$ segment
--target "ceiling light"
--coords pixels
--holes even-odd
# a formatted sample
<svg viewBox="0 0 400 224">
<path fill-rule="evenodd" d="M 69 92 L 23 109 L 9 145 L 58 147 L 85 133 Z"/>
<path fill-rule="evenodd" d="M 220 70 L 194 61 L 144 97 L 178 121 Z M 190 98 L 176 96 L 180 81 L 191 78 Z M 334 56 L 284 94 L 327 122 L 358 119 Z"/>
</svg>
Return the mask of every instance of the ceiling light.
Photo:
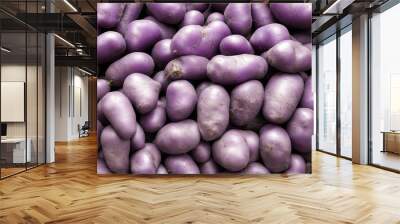
<svg viewBox="0 0 400 224">
<path fill-rule="evenodd" d="M 56 34 L 54 34 L 55 36 L 56 37 L 68 45 L 73 48 L 75 48 L 75 45 L 65 39 L 60 36 Z"/>
<path fill-rule="evenodd" d="M 63 0 L 65 4 L 67 4 L 74 12 L 78 12 L 78 10 L 67 0 Z"/>
<path fill-rule="evenodd" d="M 6 48 L 2 47 L 1 46 L 1 51 L 3 51 L 7 53 L 10 53 L 12 51 Z"/>
<path fill-rule="evenodd" d="M 332 4 L 322 13 L 323 15 L 332 14 L 342 14 L 344 9 L 346 8 L 354 2 L 354 0 L 337 0 Z"/>
<path fill-rule="evenodd" d="M 90 76 L 92 75 L 92 74 L 85 70 L 78 67 L 78 71 L 79 70 L 84 73 Z"/>
</svg>

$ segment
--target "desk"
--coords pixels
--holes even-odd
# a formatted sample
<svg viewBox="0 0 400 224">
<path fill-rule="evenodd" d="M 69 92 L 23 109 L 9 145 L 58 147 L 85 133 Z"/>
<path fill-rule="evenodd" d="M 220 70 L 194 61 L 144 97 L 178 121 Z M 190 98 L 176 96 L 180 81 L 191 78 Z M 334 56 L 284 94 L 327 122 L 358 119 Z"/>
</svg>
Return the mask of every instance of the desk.
<svg viewBox="0 0 400 224">
<path fill-rule="evenodd" d="M 395 132 L 390 131 L 381 132 L 383 133 L 383 152 L 390 152 L 398 154 L 400 154 L 400 133 L 399 131 Z"/>
<path fill-rule="evenodd" d="M 7 162 L 12 163 L 22 163 L 31 162 L 31 145 L 32 143 L 30 138 L 28 138 L 25 142 L 25 138 L 4 138 L 6 139 L 1 139 L 1 145 L 2 155 L 1 155 Z M 25 147 L 26 141 L 28 143 L 26 149 L 26 153 L 25 151 Z M 3 152 L 6 152 L 5 155 L 3 155 Z"/>
</svg>

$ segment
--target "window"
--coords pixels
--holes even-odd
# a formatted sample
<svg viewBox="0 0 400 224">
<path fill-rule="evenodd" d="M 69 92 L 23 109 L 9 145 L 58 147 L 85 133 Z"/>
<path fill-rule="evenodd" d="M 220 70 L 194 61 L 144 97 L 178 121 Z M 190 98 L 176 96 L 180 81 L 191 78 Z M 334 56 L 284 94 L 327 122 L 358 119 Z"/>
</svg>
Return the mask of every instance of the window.
<svg viewBox="0 0 400 224">
<path fill-rule="evenodd" d="M 324 151 L 332 153 L 336 153 L 336 78 L 337 74 L 336 69 L 336 34 L 319 45 L 318 50 L 318 120 L 318 149 Z"/>
<path fill-rule="evenodd" d="M 400 4 L 399 4 L 381 13 L 374 14 L 371 20 L 371 72 L 370 85 L 371 89 L 370 102 L 370 136 L 372 143 L 371 147 L 370 159 L 373 164 L 393 169 L 400 170 L 400 134 L 394 131 L 400 131 L 400 102 L 399 98 L 400 92 L 400 66 L 398 52 L 400 52 L 400 44 L 398 41 L 400 38 L 400 32 L 396 28 L 400 19 Z"/>
<path fill-rule="evenodd" d="M 339 49 L 340 55 L 340 154 L 345 157 L 352 158 L 352 34 L 351 25 L 341 31 L 341 35 L 339 39 L 340 51 Z"/>
</svg>

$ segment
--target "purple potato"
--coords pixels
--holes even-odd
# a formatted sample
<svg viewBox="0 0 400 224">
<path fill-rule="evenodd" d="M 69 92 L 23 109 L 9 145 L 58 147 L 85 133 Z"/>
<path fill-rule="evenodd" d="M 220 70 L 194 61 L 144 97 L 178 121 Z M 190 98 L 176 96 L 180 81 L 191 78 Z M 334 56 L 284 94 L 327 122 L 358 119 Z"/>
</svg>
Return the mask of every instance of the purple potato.
<svg viewBox="0 0 400 224">
<path fill-rule="evenodd" d="M 181 25 L 181 27 L 189 25 L 200 25 L 200 26 L 204 25 L 204 15 L 200 12 L 196 10 L 189 10 L 191 11 L 187 11 L 180 25 Z"/>
<path fill-rule="evenodd" d="M 99 101 L 106 93 L 110 92 L 110 86 L 109 81 L 108 81 L 104 79 L 99 79 L 101 78 L 97 79 L 97 101 Z"/>
<path fill-rule="evenodd" d="M 124 34 L 129 23 L 130 23 L 138 18 L 141 12 L 143 7 L 143 3 L 126 3 L 126 5 L 122 16 L 118 24 L 117 29 L 116 29 L 119 33 Z"/>
<path fill-rule="evenodd" d="M 231 34 L 228 26 L 224 22 L 218 21 L 214 21 L 206 26 L 193 25 L 189 25 L 182 28 L 176 33 L 172 39 L 171 47 L 172 51 L 176 56 L 193 55 L 202 56 L 208 58 L 210 58 L 217 54 L 219 45 L 222 39 L 227 36 Z"/>
<path fill-rule="evenodd" d="M 125 5 L 124 3 L 98 3 L 97 6 L 97 26 L 100 28 L 104 28 L 108 29 L 113 28 L 117 26 L 122 16 Z"/>
<path fill-rule="evenodd" d="M 104 160 L 99 158 L 97 160 L 97 174 L 110 174 L 112 173 L 107 166 Z"/>
<path fill-rule="evenodd" d="M 310 29 L 312 22 L 312 3 L 271 3 L 270 6 L 271 11 L 274 16 L 278 21 L 286 26 L 297 29 Z"/>
<path fill-rule="evenodd" d="M 102 123 L 98 120 L 97 121 L 97 133 L 96 131 L 97 135 L 97 144 L 100 145 L 100 140 L 101 134 L 102 132 L 104 127 L 103 127 Z"/>
<path fill-rule="evenodd" d="M 173 24 L 177 24 L 181 22 L 185 16 L 186 8 L 184 3 L 146 3 L 146 6 L 150 14 L 154 17 L 159 21 L 164 23 Z"/>
<path fill-rule="evenodd" d="M 196 148 L 191 151 L 191 156 L 194 160 L 195 162 L 199 163 L 203 163 L 207 162 L 210 158 L 211 154 L 211 148 L 208 142 L 201 142 Z"/>
<path fill-rule="evenodd" d="M 146 144 L 146 146 L 142 149 L 136 152 L 132 155 L 130 160 L 131 168 L 130 168 L 132 173 L 137 174 L 156 174 L 158 168 L 161 160 L 161 155 L 157 148 L 152 144 Z"/>
<path fill-rule="evenodd" d="M 201 174 L 217 174 L 219 172 L 219 168 L 217 164 L 211 159 L 210 160 L 200 165 L 200 168 Z"/>
<path fill-rule="evenodd" d="M 285 40 L 280 42 L 266 52 L 262 55 L 268 62 L 272 66 L 277 69 L 283 72 L 296 73 L 310 70 L 312 62 L 312 55 L 311 50 L 300 43 L 296 41 L 290 40 Z"/>
<path fill-rule="evenodd" d="M 222 137 L 213 143 L 212 148 L 212 155 L 215 162 L 224 168 L 230 171 L 235 172 L 239 171 L 243 169 L 248 165 L 249 161 L 250 151 L 248 146 L 245 140 L 241 134 L 238 130 L 230 130 L 225 132 Z"/>
<path fill-rule="evenodd" d="M 103 112 L 102 104 L 102 100 L 100 100 L 97 104 L 97 120 L 101 122 L 101 124 L 106 125 L 109 123 L 106 118 Z"/>
<path fill-rule="evenodd" d="M 136 174 L 155 174 L 157 169 L 157 168 L 154 163 L 151 153 L 145 150 L 139 150 L 132 155 L 130 161 L 131 166 L 130 167 L 131 173 Z"/>
<path fill-rule="evenodd" d="M 226 55 L 230 55 L 249 54 L 254 54 L 254 51 L 251 45 L 248 41 L 247 39 L 240 35 L 232 35 L 225 37 L 221 42 L 219 46 L 221 54 Z"/>
<path fill-rule="evenodd" d="M 153 80 L 154 80 L 160 83 L 161 85 L 161 89 L 162 91 L 166 91 L 167 86 L 169 85 L 170 81 L 167 77 L 164 71 L 162 70 L 158 72 L 154 75 Z"/>
<path fill-rule="evenodd" d="M 174 155 L 181 154 L 188 152 L 195 148 L 200 142 L 200 133 L 196 122 L 192 120 L 186 120 L 178 122 L 173 122 L 166 125 L 159 130 L 154 141 L 157 146 L 161 151 L 165 153 Z"/>
<path fill-rule="evenodd" d="M 103 111 L 104 115 L 121 138 L 129 140 L 136 132 L 136 115 L 134 110 L 129 100 L 123 93 L 116 91 L 110 92 L 105 95 L 101 101 L 102 113 Z"/>
<path fill-rule="evenodd" d="M 118 58 L 124 53 L 126 48 L 126 44 L 125 41 L 123 37 L 120 33 L 113 31 L 107 31 L 97 36 L 97 59 L 99 64 L 102 64 L 112 62 Z"/>
<path fill-rule="evenodd" d="M 176 29 L 173 27 L 166 25 L 163 23 L 158 21 L 158 20 L 151 16 L 148 16 L 143 19 L 149 20 L 155 22 L 158 26 L 160 30 L 161 34 L 161 38 L 164 39 L 171 39 L 176 32 Z"/>
<path fill-rule="evenodd" d="M 134 151 L 136 151 L 143 148 L 145 145 L 145 134 L 141 126 L 137 124 L 137 127 L 135 135 L 131 138 L 131 149 Z"/>
<path fill-rule="evenodd" d="M 289 121 L 286 129 L 291 139 L 291 144 L 295 150 L 301 153 L 306 153 L 311 152 L 311 146 L 313 130 L 314 123 L 313 110 L 306 108 L 297 108 L 295 112 Z"/>
<path fill-rule="evenodd" d="M 155 144 L 151 143 L 146 143 L 144 148 L 142 149 L 148 151 L 151 153 L 151 154 L 153 158 L 155 163 L 157 166 L 158 167 L 161 162 L 161 154 L 159 150 L 158 149 Z"/>
<path fill-rule="evenodd" d="M 211 6 L 212 9 L 218 12 L 222 12 L 223 13 L 228 5 L 230 3 L 213 3 Z"/>
<path fill-rule="evenodd" d="M 251 35 L 250 42 L 256 51 L 261 53 L 270 49 L 281 41 L 290 39 L 290 35 L 288 29 L 284 26 L 280 24 L 276 23 L 272 23 L 261 27 L 259 28 Z"/>
<path fill-rule="evenodd" d="M 279 173 L 284 171 L 288 169 L 290 164 L 291 148 L 291 144 L 290 139 L 286 131 L 282 128 L 278 126 L 270 124 L 267 124 L 261 129 L 260 134 L 260 149 L 259 147 L 261 157 L 264 164 L 268 170 L 274 173 Z"/>
<path fill-rule="evenodd" d="M 171 121 L 178 121 L 183 120 L 189 117 L 195 109 L 197 101 L 197 96 L 196 91 L 190 82 L 183 80 L 177 80 L 179 81 L 174 81 L 169 84 L 166 91 L 166 109 L 168 117 Z"/>
<path fill-rule="evenodd" d="M 230 106 L 230 118 L 232 123 L 238 126 L 244 126 L 254 119 L 260 111 L 262 107 L 264 99 L 264 88 L 261 82 L 257 80 L 252 80 L 241 84 L 237 86 L 231 91 L 231 95 L 230 97 L 231 101 Z"/>
<path fill-rule="evenodd" d="M 168 172 L 165 167 L 161 164 L 160 165 L 157 170 L 156 173 L 157 174 L 168 174 Z"/>
<path fill-rule="evenodd" d="M 301 100 L 299 106 L 301 107 L 308 108 L 313 110 L 314 106 L 314 97 L 312 87 L 312 79 L 311 77 L 307 77 L 306 82 L 305 80 L 304 92 Z"/>
<path fill-rule="evenodd" d="M 270 174 L 269 170 L 263 165 L 261 163 L 257 162 L 252 162 L 243 170 L 240 172 L 243 174 L 255 175 Z"/>
<path fill-rule="evenodd" d="M 224 12 L 224 14 L 225 20 L 231 31 L 235 34 L 240 34 L 245 36 L 246 35 L 250 33 L 252 26 L 251 5 L 250 3 L 229 3 Z"/>
<path fill-rule="evenodd" d="M 192 159 L 191 157 L 185 154 L 181 154 L 183 155 L 178 155 L 168 156 L 165 160 L 165 165 L 169 174 L 197 174 L 201 173 L 197 165 Z"/>
<path fill-rule="evenodd" d="M 312 38 L 310 30 L 309 32 L 302 31 L 304 32 L 296 32 L 292 34 L 293 39 L 303 44 L 307 44 L 312 42 Z"/>
<path fill-rule="evenodd" d="M 137 112 L 144 114 L 148 113 L 153 110 L 154 110 L 157 105 L 157 102 L 161 88 L 161 84 L 155 81 L 149 77 L 143 74 L 138 73 L 134 73 L 125 78 L 122 91 L 129 98 Z"/>
<path fill-rule="evenodd" d="M 261 57 L 256 55 L 246 54 L 242 54 L 240 55 L 228 56 L 220 55 L 213 57 L 210 61 L 207 66 L 207 75 L 209 79 L 215 83 L 223 85 L 237 85 L 250 80 L 255 79 L 260 79 L 264 78 L 268 70 L 268 65 L 265 60 Z"/>
<path fill-rule="evenodd" d="M 203 81 L 205 82 L 201 82 L 196 88 L 196 92 L 199 98 L 201 92 L 206 88 L 211 85 L 212 85 L 212 83 L 207 81 Z"/>
<path fill-rule="evenodd" d="M 106 126 L 103 130 L 101 137 L 101 141 L 102 149 L 104 155 L 104 159 L 108 167 L 112 172 L 117 173 L 129 173 L 129 163 L 130 143 L 129 139 L 127 140 L 120 138 L 116 131 L 110 126 Z"/>
<path fill-rule="evenodd" d="M 249 156 L 249 162 L 254 162 L 258 160 L 259 158 L 259 137 L 255 132 L 248 130 L 238 130 L 246 142 L 246 143 L 248 146 L 250 155 Z"/>
<path fill-rule="evenodd" d="M 148 113 L 141 116 L 139 122 L 145 132 L 150 133 L 154 133 L 161 129 L 164 125 L 166 122 L 167 118 L 165 106 L 161 99 L 159 100 L 155 109 L 152 111 Z"/>
<path fill-rule="evenodd" d="M 171 50 L 171 39 L 163 39 L 155 44 L 152 50 L 151 55 L 157 67 L 163 70 L 168 63 L 169 62 L 175 58 L 175 57 Z"/>
<path fill-rule="evenodd" d="M 142 51 L 142 52 L 146 51 L 152 47 L 155 43 L 162 39 L 161 31 L 158 25 L 154 22 L 150 20 L 143 19 L 141 20 L 136 20 L 128 24 L 125 31 L 124 35 L 127 47 L 127 52 L 138 52 Z"/>
<path fill-rule="evenodd" d="M 133 73 L 140 73 L 148 75 L 152 75 L 154 70 L 154 62 L 151 56 L 145 53 L 139 52 L 135 52 L 126 55 L 120 59 L 114 62 L 109 66 L 105 72 L 106 79 L 111 80 L 113 84 L 122 85 L 125 78 L 129 75 Z"/>
<path fill-rule="evenodd" d="M 267 84 L 265 88 L 265 94 L 263 110 L 263 114 L 267 121 L 276 124 L 283 124 L 287 122 L 294 113 L 299 102 L 302 96 L 304 88 L 304 83 L 302 78 L 297 74 L 277 73 L 271 77 Z"/>
<path fill-rule="evenodd" d="M 195 10 L 202 12 L 206 11 L 209 8 L 209 4 L 207 3 L 186 3 L 186 11 Z"/>
<path fill-rule="evenodd" d="M 224 132 L 228 126 L 229 122 L 229 110 L 230 98 L 226 90 L 222 87 L 218 85 L 213 84 L 201 91 L 198 99 L 197 110 L 197 121 L 198 125 L 201 135 L 202 139 L 206 141 L 211 141 L 216 139 L 220 137 Z"/>
<path fill-rule="evenodd" d="M 291 156 L 289 169 L 285 171 L 285 174 L 302 174 L 306 173 L 306 164 L 304 160 L 301 156 L 296 154 L 292 154 Z"/>
<path fill-rule="evenodd" d="M 270 10 L 266 3 L 252 3 L 251 6 L 251 8 L 253 23 L 256 29 L 269 24 L 274 23 L 274 20 Z"/>
<path fill-rule="evenodd" d="M 165 67 L 164 71 L 168 79 L 173 80 L 183 79 L 188 80 L 202 80 L 206 78 L 207 72 L 207 65 L 209 61 L 207 58 L 201 56 L 191 55 L 186 56 L 182 56 L 171 61 Z"/>
<path fill-rule="evenodd" d="M 214 21 L 220 21 L 224 22 L 224 15 L 218 12 L 212 12 L 214 13 L 209 14 L 205 23 L 207 25 Z"/>
</svg>

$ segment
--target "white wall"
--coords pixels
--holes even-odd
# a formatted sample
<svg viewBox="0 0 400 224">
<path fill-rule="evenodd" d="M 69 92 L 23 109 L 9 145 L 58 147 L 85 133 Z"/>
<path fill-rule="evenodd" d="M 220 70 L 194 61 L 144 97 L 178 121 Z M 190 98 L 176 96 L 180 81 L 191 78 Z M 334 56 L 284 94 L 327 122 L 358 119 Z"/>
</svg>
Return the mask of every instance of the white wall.
<svg viewBox="0 0 400 224">
<path fill-rule="evenodd" d="M 88 78 L 75 68 L 67 67 L 56 67 L 56 76 L 55 107 L 55 127 L 56 131 L 55 138 L 56 141 L 70 141 L 79 138 L 78 125 L 83 125 L 85 121 L 88 121 Z"/>
</svg>

